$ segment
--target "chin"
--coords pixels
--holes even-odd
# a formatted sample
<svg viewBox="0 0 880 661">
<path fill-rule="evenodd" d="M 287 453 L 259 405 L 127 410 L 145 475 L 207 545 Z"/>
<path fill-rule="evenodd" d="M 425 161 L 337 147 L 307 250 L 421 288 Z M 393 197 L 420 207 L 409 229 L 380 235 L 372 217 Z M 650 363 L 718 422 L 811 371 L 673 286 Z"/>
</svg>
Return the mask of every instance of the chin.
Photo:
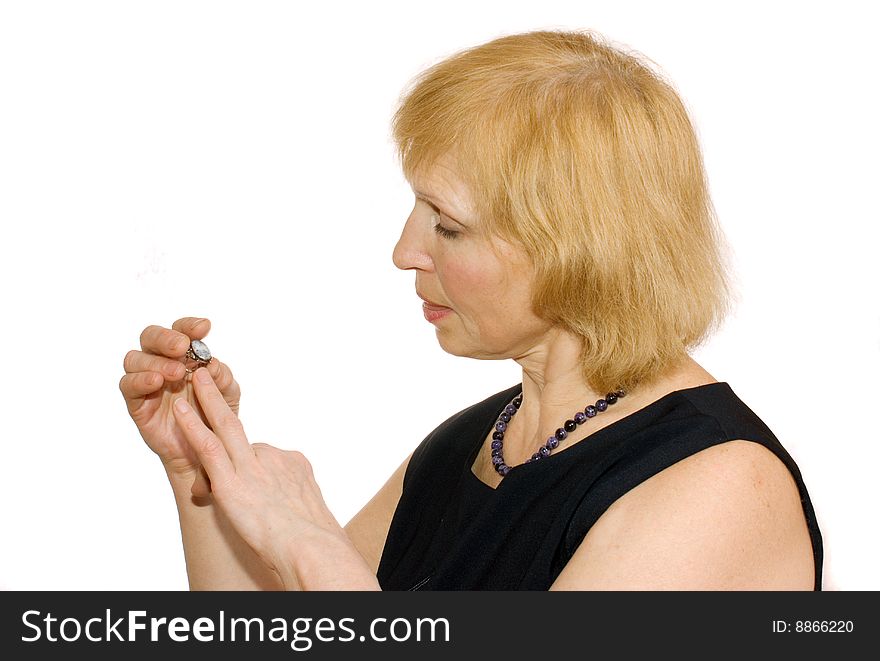
<svg viewBox="0 0 880 661">
<path fill-rule="evenodd" d="M 463 357 L 475 359 L 491 360 L 508 358 L 508 355 L 500 355 L 488 351 L 484 348 L 480 347 L 469 346 L 460 342 L 456 342 L 454 338 L 448 336 L 438 329 L 436 333 L 437 339 L 440 346 L 446 353 L 459 357 Z"/>
<path fill-rule="evenodd" d="M 437 328 L 436 333 L 437 341 L 443 351 L 451 355 L 462 357 L 473 357 L 473 352 L 460 342 L 457 342 L 454 335 Z"/>
<path fill-rule="evenodd" d="M 461 349 L 454 341 L 450 341 L 448 337 L 438 329 L 436 333 L 437 340 L 440 347 L 444 352 L 457 356 L 463 356 Z"/>
</svg>

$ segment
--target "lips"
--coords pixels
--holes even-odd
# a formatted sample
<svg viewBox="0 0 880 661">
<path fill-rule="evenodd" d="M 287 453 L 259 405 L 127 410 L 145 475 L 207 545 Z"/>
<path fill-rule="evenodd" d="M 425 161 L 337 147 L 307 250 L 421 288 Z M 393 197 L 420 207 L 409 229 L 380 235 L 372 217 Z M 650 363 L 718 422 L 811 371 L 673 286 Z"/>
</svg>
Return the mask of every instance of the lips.
<svg viewBox="0 0 880 661">
<path fill-rule="evenodd" d="M 417 293 L 419 297 L 424 303 L 424 307 L 435 311 L 439 311 L 451 309 L 447 306 L 441 305 L 429 299 L 422 295 Z"/>
</svg>

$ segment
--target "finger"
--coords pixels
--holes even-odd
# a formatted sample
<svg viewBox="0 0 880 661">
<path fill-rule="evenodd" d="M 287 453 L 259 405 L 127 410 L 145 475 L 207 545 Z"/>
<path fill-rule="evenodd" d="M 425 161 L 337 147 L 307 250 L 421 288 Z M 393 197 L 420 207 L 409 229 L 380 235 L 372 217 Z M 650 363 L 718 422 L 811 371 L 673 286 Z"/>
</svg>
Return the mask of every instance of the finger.
<svg viewBox="0 0 880 661">
<path fill-rule="evenodd" d="M 123 362 L 123 368 L 126 373 L 149 372 L 156 372 L 161 374 L 168 379 L 174 381 L 184 378 L 186 373 L 183 364 L 178 360 L 134 350 L 130 350 L 126 355 Z"/>
<path fill-rule="evenodd" d="M 211 324 L 209 320 L 205 318 L 184 317 L 175 321 L 172 325 L 172 330 L 182 333 L 191 339 L 203 339 L 209 332 L 211 328 Z"/>
<path fill-rule="evenodd" d="M 141 333 L 140 340 L 141 347 L 144 352 L 161 355 L 171 358 L 180 358 L 184 356 L 191 342 L 190 337 L 180 332 L 154 325 L 148 327 Z"/>
<path fill-rule="evenodd" d="M 181 429 L 185 438 L 196 454 L 213 485 L 220 485 L 229 483 L 235 475 L 235 469 L 223 443 L 211 430 L 207 428 L 193 408 L 186 401 L 182 396 L 174 401 L 173 409 L 175 418 Z"/>
<path fill-rule="evenodd" d="M 254 455 L 238 416 L 233 412 L 211 377 L 209 372 L 204 368 L 198 368 L 193 374 L 193 386 L 196 397 L 210 426 L 223 443 L 233 463 L 238 465 L 254 460 Z"/>
<path fill-rule="evenodd" d="M 240 397 L 241 391 L 239 385 L 234 378 L 231 369 L 224 363 L 215 358 L 204 368 L 208 370 L 217 387 L 222 393 L 227 402 L 232 401 L 237 401 Z"/>
<path fill-rule="evenodd" d="M 146 371 L 132 374 L 127 374 L 122 377 L 119 383 L 119 388 L 126 400 L 133 400 L 141 398 L 158 390 L 163 387 L 165 381 L 162 375 L 155 372 Z"/>
</svg>

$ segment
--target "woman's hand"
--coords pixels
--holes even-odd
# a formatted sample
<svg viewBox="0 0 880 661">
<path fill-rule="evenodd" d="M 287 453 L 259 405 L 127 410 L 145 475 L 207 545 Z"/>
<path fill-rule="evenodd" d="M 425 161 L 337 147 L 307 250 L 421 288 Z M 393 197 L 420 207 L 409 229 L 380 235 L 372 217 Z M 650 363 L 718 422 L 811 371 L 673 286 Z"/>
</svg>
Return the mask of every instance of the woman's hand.
<svg viewBox="0 0 880 661">
<path fill-rule="evenodd" d="M 376 578 L 326 505 L 307 459 L 299 452 L 282 450 L 262 443 L 250 444 L 238 417 L 230 407 L 222 391 L 206 369 L 197 369 L 193 379 L 194 392 L 210 426 L 206 426 L 196 410 L 183 397 L 175 400 L 174 413 L 185 438 L 207 473 L 213 498 L 238 533 L 266 565 L 274 570 L 288 589 L 378 589 Z M 194 491 L 203 488 L 204 483 L 196 482 Z"/>
<path fill-rule="evenodd" d="M 209 319 L 183 318 L 174 322 L 171 329 L 150 325 L 140 335 L 141 351 L 133 350 L 126 354 L 123 365 L 125 372 L 119 384 L 130 414 L 146 443 L 160 458 L 170 474 L 192 477 L 198 474 L 199 460 L 185 439 L 172 411 L 172 403 L 179 398 L 188 401 L 198 408 L 192 386 L 182 361 L 192 339 L 203 339 L 211 329 Z M 240 395 L 240 389 L 229 368 L 214 357 L 205 369 L 212 375 L 232 415 L 237 415 Z"/>
</svg>

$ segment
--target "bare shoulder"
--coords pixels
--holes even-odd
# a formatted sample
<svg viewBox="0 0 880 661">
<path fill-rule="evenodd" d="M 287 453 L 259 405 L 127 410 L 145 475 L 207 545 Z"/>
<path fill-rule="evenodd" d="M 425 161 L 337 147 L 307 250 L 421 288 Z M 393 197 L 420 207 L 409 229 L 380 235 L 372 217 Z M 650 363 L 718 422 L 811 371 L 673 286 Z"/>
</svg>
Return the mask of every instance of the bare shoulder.
<svg viewBox="0 0 880 661">
<path fill-rule="evenodd" d="M 784 590 L 813 589 L 814 573 L 812 548 L 798 488 L 789 470 L 775 454 L 758 443 L 736 439 L 710 447 L 675 464 L 647 480 L 614 502 L 590 530 L 576 553 L 554 584 L 553 589 Z"/>
</svg>

